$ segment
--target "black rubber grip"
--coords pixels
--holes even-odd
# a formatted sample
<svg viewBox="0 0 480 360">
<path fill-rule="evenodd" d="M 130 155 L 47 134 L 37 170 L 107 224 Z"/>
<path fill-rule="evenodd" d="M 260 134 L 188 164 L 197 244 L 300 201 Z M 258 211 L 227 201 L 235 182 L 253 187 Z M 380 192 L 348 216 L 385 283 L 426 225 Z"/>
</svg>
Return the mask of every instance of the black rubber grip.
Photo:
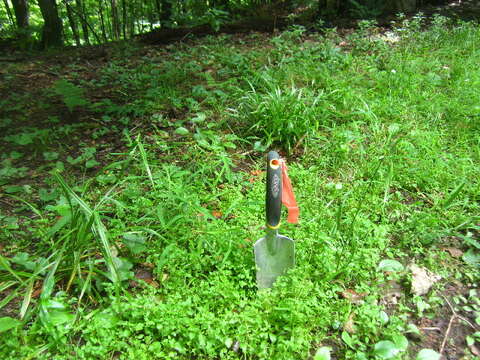
<svg viewBox="0 0 480 360">
<path fill-rule="evenodd" d="M 266 217 L 267 225 L 271 227 L 275 227 L 279 224 L 281 215 L 282 185 L 282 181 L 280 157 L 278 153 L 274 151 L 270 151 L 267 156 L 267 170 L 266 193 Z"/>
</svg>

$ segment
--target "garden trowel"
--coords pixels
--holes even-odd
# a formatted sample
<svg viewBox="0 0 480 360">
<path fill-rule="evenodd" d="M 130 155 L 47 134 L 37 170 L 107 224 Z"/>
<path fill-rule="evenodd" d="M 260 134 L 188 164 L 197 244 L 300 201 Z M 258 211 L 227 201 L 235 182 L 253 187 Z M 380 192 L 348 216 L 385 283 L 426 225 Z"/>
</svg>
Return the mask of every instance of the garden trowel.
<svg viewBox="0 0 480 360">
<path fill-rule="evenodd" d="M 282 202 L 287 206 L 289 213 L 287 222 L 297 223 L 299 212 L 288 176 L 285 162 L 279 157 L 278 153 L 272 151 L 267 154 L 266 208 L 266 236 L 258 240 L 254 246 L 255 259 L 257 271 L 256 276 L 258 289 L 271 288 L 277 277 L 283 275 L 289 269 L 295 266 L 295 245 L 293 240 L 285 236 L 279 235 L 279 231 L 281 214 L 281 208 Z"/>
</svg>

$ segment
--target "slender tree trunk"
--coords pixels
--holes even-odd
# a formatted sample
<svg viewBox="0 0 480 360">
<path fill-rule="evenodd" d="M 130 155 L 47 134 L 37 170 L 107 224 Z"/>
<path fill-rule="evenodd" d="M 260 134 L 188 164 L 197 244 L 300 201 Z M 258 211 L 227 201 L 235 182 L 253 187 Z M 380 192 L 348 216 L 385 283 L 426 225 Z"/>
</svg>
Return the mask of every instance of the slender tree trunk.
<svg viewBox="0 0 480 360">
<path fill-rule="evenodd" d="M 155 20 L 154 21 L 154 16 L 152 12 L 149 11 L 148 14 L 149 30 L 149 31 L 153 31 L 154 27 L 153 29 L 153 24 Z"/>
<path fill-rule="evenodd" d="M 223 9 L 228 11 L 229 9 L 229 5 L 230 1 L 228 0 L 214 0 L 209 3 L 211 3 L 211 7 L 216 8 L 223 8 Z"/>
<path fill-rule="evenodd" d="M 110 0 L 111 6 L 111 14 L 112 22 L 113 38 L 117 41 L 120 37 L 120 25 L 119 21 L 118 10 L 116 0 Z"/>
<path fill-rule="evenodd" d="M 319 11 L 319 15 L 322 16 L 329 18 L 333 17 L 340 12 L 340 9 L 341 5 L 339 0 L 319 0 L 318 11 Z"/>
<path fill-rule="evenodd" d="M 103 0 L 98 0 L 99 8 L 100 23 L 102 35 L 104 42 L 107 42 L 107 35 L 106 30 L 104 17 Z"/>
<path fill-rule="evenodd" d="M 155 21 L 155 17 L 154 4 L 151 2 L 149 2 L 149 5 L 147 9 L 147 17 L 149 24 L 149 31 L 153 31 L 153 24 Z"/>
<path fill-rule="evenodd" d="M 170 20 L 172 15 L 172 3 L 168 0 L 162 0 L 162 11 L 160 19 L 162 23 L 162 28 L 163 26 L 163 22 Z"/>
<path fill-rule="evenodd" d="M 69 23 L 75 42 L 76 45 L 79 46 L 81 45 L 80 38 L 78 30 L 78 28 L 73 11 L 68 1 L 69 0 L 64 0 L 64 2 L 66 9 L 67 15 L 69 22 Z"/>
<path fill-rule="evenodd" d="M 63 45 L 62 26 L 62 22 L 58 14 L 58 10 L 56 0 L 38 0 L 38 3 L 44 22 L 41 39 L 41 44 L 43 48 L 54 47 L 58 47 Z"/>
<path fill-rule="evenodd" d="M 107 0 L 104 0 L 106 5 L 105 9 L 106 11 L 106 15 L 105 19 L 106 23 L 106 28 L 108 31 L 107 30 L 109 40 L 115 39 L 114 33 L 114 29 L 112 20 L 112 16 L 111 7 L 109 9 L 107 2 Z"/>
<path fill-rule="evenodd" d="M 135 34 L 135 26 L 136 12 L 135 3 L 133 2 L 130 3 L 129 11 L 130 15 L 129 28 L 130 37 L 133 38 Z"/>
<path fill-rule="evenodd" d="M 155 0 L 155 8 L 157 16 L 158 22 L 162 21 L 161 20 L 162 14 L 161 8 L 162 10 L 161 1 L 159 0 Z"/>
<path fill-rule="evenodd" d="M 390 13 L 407 12 L 412 12 L 416 10 L 418 5 L 419 5 L 419 1 L 415 0 L 389 0 L 387 1 L 386 2 L 386 11 Z"/>
<path fill-rule="evenodd" d="M 13 26 L 17 25 L 18 27 L 18 24 L 16 24 L 15 20 L 14 20 L 10 6 L 8 2 L 8 0 L 3 0 L 4 4 L 7 14 L 8 17 L 10 21 Z"/>
<path fill-rule="evenodd" d="M 142 2 L 140 2 L 139 7 L 139 14 L 138 18 L 140 19 L 139 24 L 139 33 L 143 33 L 144 27 L 144 20 L 143 22 L 145 12 L 144 11 L 144 7 Z"/>
<path fill-rule="evenodd" d="M 85 7 L 81 0 L 76 0 L 76 11 L 80 19 L 80 23 L 81 23 L 83 37 L 85 44 L 90 45 L 88 21 L 85 10 Z"/>
<path fill-rule="evenodd" d="M 127 21 L 127 9 L 126 0 L 122 0 L 122 34 L 124 39 L 128 38 L 127 37 L 126 35 Z"/>
<path fill-rule="evenodd" d="M 27 29 L 29 26 L 29 10 L 27 0 L 12 0 L 13 7 L 14 9 L 17 27 L 20 29 Z M 9 4 L 6 0 L 5 1 L 6 6 Z M 8 7 L 8 11 L 10 11 Z"/>
</svg>

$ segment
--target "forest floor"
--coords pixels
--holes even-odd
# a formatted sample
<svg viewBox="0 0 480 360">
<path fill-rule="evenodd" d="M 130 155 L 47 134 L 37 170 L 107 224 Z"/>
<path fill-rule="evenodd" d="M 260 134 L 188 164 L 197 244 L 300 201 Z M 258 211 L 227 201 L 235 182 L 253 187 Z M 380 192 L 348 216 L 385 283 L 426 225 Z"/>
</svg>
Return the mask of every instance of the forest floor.
<svg viewBox="0 0 480 360">
<path fill-rule="evenodd" d="M 457 23 L 441 17 L 427 18 L 400 18 L 389 31 L 380 31 L 370 22 L 362 22 L 357 30 L 310 33 L 297 26 L 278 34 L 217 35 L 157 47 L 133 42 L 47 53 L 4 64 L 0 71 L 0 322 L 0 344 L 2 358 L 229 359 L 327 359 L 327 353 L 336 359 L 437 359 L 473 359 L 480 356 L 479 244 L 480 106 L 480 28 L 474 23 Z M 264 152 L 275 148 L 286 158 L 301 211 L 299 225 L 285 224 L 279 232 L 296 239 L 297 266 L 270 291 L 257 293 L 252 245 L 264 233 Z"/>
</svg>

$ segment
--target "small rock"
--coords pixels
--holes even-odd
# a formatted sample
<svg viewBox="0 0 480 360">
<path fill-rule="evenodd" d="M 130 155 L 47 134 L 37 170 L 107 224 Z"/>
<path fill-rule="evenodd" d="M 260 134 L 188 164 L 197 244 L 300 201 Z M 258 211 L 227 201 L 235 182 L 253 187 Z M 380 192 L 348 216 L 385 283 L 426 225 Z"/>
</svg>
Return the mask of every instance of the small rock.
<svg viewBox="0 0 480 360">
<path fill-rule="evenodd" d="M 412 293 L 419 296 L 427 294 L 428 292 L 435 282 L 440 281 L 441 277 L 437 275 L 432 273 L 426 269 L 420 267 L 415 264 L 412 264 L 408 267 L 412 274 L 411 289 Z"/>
</svg>

